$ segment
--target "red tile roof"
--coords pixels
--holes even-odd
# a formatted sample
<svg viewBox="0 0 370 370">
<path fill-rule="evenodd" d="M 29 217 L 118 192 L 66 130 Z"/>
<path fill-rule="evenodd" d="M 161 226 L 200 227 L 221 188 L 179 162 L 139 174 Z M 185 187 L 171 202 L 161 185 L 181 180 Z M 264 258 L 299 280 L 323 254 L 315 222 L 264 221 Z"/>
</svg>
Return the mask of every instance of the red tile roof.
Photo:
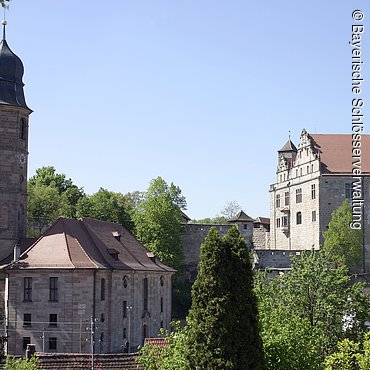
<svg viewBox="0 0 370 370">
<path fill-rule="evenodd" d="M 322 165 L 322 172 L 325 174 L 351 174 L 353 169 L 352 146 L 352 134 L 313 134 L 308 136 L 312 139 L 314 147 L 320 154 L 320 158 Z M 362 173 L 369 174 L 370 172 L 370 135 L 362 135 L 361 140 L 361 167 Z"/>
<path fill-rule="evenodd" d="M 141 244 L 122 226 L 118 224 L 86 218 L 78 220 L 73 219 L 59 218 L 30 248 L 23 253 L 16 264 L 18 268 L 55 268 L 72 269 L 76 268 L 85 269 L 98 268 L 149 271 L 166 271 L 175 272 L 175 270 L 163 264 L 157 259 L 152 259 L 147 256 L 148 250 Z M 117 251 L 116 256 L 112 255 L 112 250 Z M 11 267 L 13 263 L 7 265 Z"/>
<path fill-rule="evenodd" d="M 145 344 L 151 345 L 159 347 L 168 347 L 169 345 L 168 339 L 166 338 L 145 338 Z"/>
</svg>

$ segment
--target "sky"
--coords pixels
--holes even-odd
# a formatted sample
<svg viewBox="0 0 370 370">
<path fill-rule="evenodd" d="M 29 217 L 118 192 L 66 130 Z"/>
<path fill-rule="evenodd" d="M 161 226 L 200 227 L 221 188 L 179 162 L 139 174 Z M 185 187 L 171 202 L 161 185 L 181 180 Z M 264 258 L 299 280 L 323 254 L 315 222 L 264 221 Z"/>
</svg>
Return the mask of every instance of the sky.
<svg viewBox="0 0 370 370">
<path fill-rule="evenodd" d="M 72 2 L 43 0 L 12 0 L 7 15 L 7 41 L 12 50 L 22 59 L 25 69 L 24 81 L 27 104 L 33 111 L 30 120 L 29 153 L 29 178 L 41 166 L 54 166 L 59 173 L 64 173 L 88 194 L 98 191 L 100 187 L 116 192 L 145 191 L 151 180 L 159 176 L 179 186 L 187 200 L 187 214 L 192 220 L 216 216 L 228 202 L 235 201 L 252 217 L 262 216 L 269 217 L 269 185 L 276 181 L 277 150 L 284 146 L 290 132 L 292 140 L 297 144 L 303 127 L 310 133 L 351 133 L 351 58 L 352 12 L 357 9 L 363 10 L 365 30 L 363 37 L 364 82 L 362 97 L 365 101 L 365 131 L 370 113 L 366 106 L 369 100 L 370 27 L 370 4 L 368 0 L 306 1 L 189 0 L 185 1 L 153 0 L 81 0 Z"/>
</svg>

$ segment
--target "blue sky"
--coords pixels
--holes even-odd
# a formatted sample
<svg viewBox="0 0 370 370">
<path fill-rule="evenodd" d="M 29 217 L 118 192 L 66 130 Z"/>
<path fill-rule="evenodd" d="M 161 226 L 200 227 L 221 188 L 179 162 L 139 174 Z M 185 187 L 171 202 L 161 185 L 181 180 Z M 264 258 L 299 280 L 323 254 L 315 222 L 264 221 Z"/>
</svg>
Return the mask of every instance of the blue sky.
<svg viewBox="0 0 370 370">
<path fill-rule="evenodd" d="M 370 6 L 365 0 L 349 1 L 232 1 L 208 0 L 199 1 L 131 0 L 57 2 L 48 0 L 30 1 L 12 0 L 8 14 L 7 39 L 11 48 L 24 61 L 27 104 L 34 110 L 30 120 L 29 175 L 33 175 L 37 167 L 51 165 L 71 178 L 89 194 L 96 192 L 100 187 L 123 193 L 147 188 L 151 179 L 160 176 L 180 187 L 188 202 L 187 214 L 194 219 L 216 216 L 227 202 L 236 200 L 251 217 L 269 216 L 269 185 L 275 181 L 277 150 L 286 142 L 289 130 L 295 144 L 303 127 L 310 133 L 351 133 L 351 41 L 352 10 L 361 9 L 365 15 L 365 28 L 370 18 Z M 364 63 L 370 63 L 369 30 L 365 29 L 363 54 Z M 369 98 L 369 71 L 366 67 L 363 99 Z M 365 131 L 369 115 L 366 108 Z"/>
</svg>

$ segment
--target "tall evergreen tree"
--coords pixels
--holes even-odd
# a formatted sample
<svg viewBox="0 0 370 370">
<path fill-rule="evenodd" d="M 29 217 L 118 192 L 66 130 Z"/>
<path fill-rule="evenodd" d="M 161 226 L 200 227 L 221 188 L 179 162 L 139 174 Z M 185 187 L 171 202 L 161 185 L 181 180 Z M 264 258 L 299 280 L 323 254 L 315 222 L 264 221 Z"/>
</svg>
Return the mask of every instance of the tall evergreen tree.
<svg viewBox="0 0 370 370">
<path fill-rule="evenodd" d="M 258 330 L 257 313 L 257 308 L 252 288 L 252 272 L 249 252 L 243 239 L 235 227 L 232 227 L 222 239 L 213 227 L 210 231 L 205 242 L 202 246 L 197 278 L 193 286 L 192 297 L 192 306 L 188 317 L 189 329 L 187 343 L 187 351 L 190 369 L 251 369 L 256 370 L 264 368 L 262 345 Z"/>
</svg>

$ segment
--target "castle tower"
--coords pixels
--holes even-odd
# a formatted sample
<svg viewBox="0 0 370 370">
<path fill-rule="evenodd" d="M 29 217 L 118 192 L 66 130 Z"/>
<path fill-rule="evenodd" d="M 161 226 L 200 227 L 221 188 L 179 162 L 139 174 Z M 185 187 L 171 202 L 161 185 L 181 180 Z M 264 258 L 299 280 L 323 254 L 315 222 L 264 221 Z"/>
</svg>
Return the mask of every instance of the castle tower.
<svg viewBox="0 0 370 370">
<path fill-rule="evenodd" d="M 32 111 L 26 104 L 24 95 L 22 78 L 24 70 L 22 62 L 11 50 L 6 42 L 5 31 L 6 21 L 3 20 L 3 36 L 0 46 L 0 259 L 10 253 L 21 238 L 25 237 L 26 229 L 27 194 L 27 168 L 28 146 L 28 119 Z"/>
</svg>

